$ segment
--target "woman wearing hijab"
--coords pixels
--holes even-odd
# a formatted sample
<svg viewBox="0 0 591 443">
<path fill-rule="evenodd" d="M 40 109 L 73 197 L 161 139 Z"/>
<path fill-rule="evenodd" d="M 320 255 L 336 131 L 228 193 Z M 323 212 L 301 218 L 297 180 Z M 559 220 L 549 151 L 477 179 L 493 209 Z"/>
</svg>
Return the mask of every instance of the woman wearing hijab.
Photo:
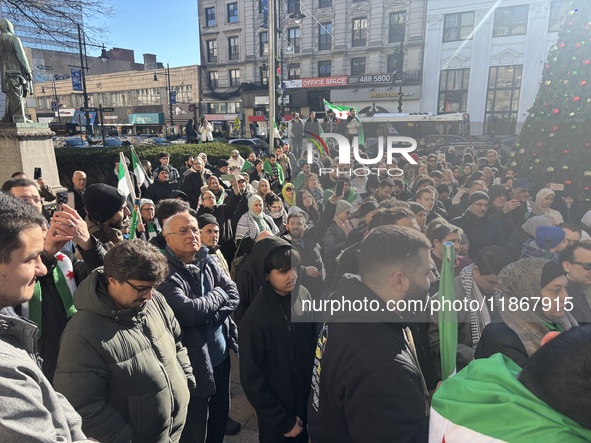
<svg viewBox="0 0 591 443">
<path fill-rule="evenodd" d="M 554 220 L 550 217 L 542 215 L 540 216 L 534 216 L 518 227 L 512 232 L 505 246 L 505 248 L 510 254 L 514 260 L 519 260 L 524 243 L 530 239 L 534 239 L 536 235 L 536 230 L 538 226 L 551 226 L 555 225 Z"/>
<path fill-rule="evenodd" d="M 295 186 L 291 183 L 287 182 L 289 183 L 285 183 L 282 189 L 281 198 L 282 196 L 285 208 L 286 212 L 287 211 L 296 205 L 296 195 Z"/>
<path fill-rule="evenodd" d="M 496 312 L 501 316 L 502 322 L 489 323 L 484 329 L 475 354 L 475 358 L 487 358 L 499 352 L 511 359 L 522 368 L 526 365 L 530 356 L 541 347 L 541 340 L 550 331 L 562 332 L 579 325 L 570 314 L 568 296 L 565 288 L 567 283 L 565 272 L 560 265 L 542 258 L 525 258 L 512 263 L 502 269 L 498 277 L 499 287 L 502 292 L 497 300 Z"/>
<path fill-rule="evenodd" d="M 228 170 L 235 175 L 239 175 L 240 174 L 245 163 L 245 159 L 241 157 L 238 150 L 233 150 L 230 157 L 227 159 L 229 167 Z"/>
<path fill-rule="evenodd" d="M 255 238 L 261 231 L 271 231 L 273 234 L 278 235 L 279 231 L 272 218 L 263 212 L 263 199 L 258 195 L 252 195 L 248 201 L 248 212 L 242 215 L 237 224 L 235 236 L 235 240 L 237 244 L 245 237 Z"/>
<path fill-rule="evenodd" d="M 564 222 L 562 215 L 559 211 L 555 210 L 550 207 L 554 201 L 555 197 L 555 192 L 548 188 L 542 188 L 536 195 L 535 201 L 536 205 L 533 212 L 537 215 L 546 215 L 552 217 L 557 225 L 558 225 Z"/>
</svg>

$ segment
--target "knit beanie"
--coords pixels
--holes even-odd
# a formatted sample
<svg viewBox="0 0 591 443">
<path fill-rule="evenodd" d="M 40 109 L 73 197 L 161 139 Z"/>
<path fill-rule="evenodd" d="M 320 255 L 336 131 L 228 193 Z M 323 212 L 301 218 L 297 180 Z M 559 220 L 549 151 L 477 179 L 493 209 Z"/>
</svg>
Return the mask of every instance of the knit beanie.
<svg viewBox="0 0 591 443">
<path fill-rule="evenodd" d="M 426 211 L 424 207 L 424 206 L 417 202 L 415 202 L 409 201 L 410 208 L 414 214 L 416 214 L 421 211 Z"/>
<path fill-rule="evenodd" d="M 139 204 L 140 211 L 146 204 L 150 204 L 154 206 L 155 206 L 154 203 L 151 199 L 141 199 L 140 201 L 140 206 Z"/>
<path fill-rule="evenodd" d="M 351 204 L 345 200 L 339 200 L 336 205 L 336 210 L 335 215 L 337 215 L 347 210 L 351 210 L 352 208 Z"/>
<path fill-rule="evenodd" d="M 556 278 L 565 275 L 565 272 L 561 266 L 554 262 L 550 261 L 546 263 L 542 269 L 541 278 L 541 288 L 543 288 Z"/>
<path fill-rule="evenodd" d="M 562 242 L 565 236 L 565 233 L 563 229 L 556 226 L 538 226 L 536 229 L 535 243 L 542 249 L 549 250 L 555 247 Z"/>
<path fill-rule="evenodd" d="M 89 218 L 100 223 L 107 221 L 117 213 L 122 207 L 126 200 L 126 197 L 121 190 L 109 185 L 102 183 L 89 185 L 83 195 L 83 202 Z"/>
<path fill-rule="evenodd" d="M 198 225 L 199 229 L 203 229 L 206 225 L 213 224 L 220 226 L 217 220 L 216 217 L 211 214 L 203 214 L 198 217 Z"/>
<path fill-rule="evenodd" d="M 470 195 L 468 202 L 469 206 L 479 200 L 485 200 L 488 202 L 490 202 L 489 196 L 484 192 L 482 191 L 476 191 Z"/>
<path fill-rule="evenodd" d="M 497 197 L 505 195 L 506 197 L 507 193 L 507 192 L 506 188 L 502 185 L 493 185 L 489 187 L 488 192 L 488 196 L 491 202 Z"/>
</svg>

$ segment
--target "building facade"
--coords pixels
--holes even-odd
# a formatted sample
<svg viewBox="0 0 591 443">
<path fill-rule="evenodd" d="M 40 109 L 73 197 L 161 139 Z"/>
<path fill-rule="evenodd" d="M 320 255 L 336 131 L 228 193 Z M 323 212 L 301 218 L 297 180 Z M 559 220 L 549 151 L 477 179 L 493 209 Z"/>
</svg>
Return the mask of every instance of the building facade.
<svg viewBox="0 0 591 443">
<path fill-rule="evenodd" d="M 402 108 L 404 112 L 421 111 L 426 0 L 274 0 L 277 11 L 277 34 L 269 39 L 268 24 L 268 0 L 201 0 L 199 4 L 199 15 L 202 62 L 202 112 L 236 113 L 248 121 L 264 121 L 268 112 L 268 78 L 278 70 L 278 95 L 281 99 L 280 108 L 282 114 L 300 113 L 305 117 L 312 110 L 324 114 L 323 99 L 340 106 L 356 106 L 363 115 L 378 112 L 397 112 L 399 105 L 399 95 L 402 94 Z M 269 60 L 269 42 L 276 41 L 277 59 L 274 67 Z M 297 11 L 306 16 L 301 21 Z"/>
<path fill-rule="evenodd" d="M 198 65 L 166 69 L 159 63 L 145 63 L 145 70 L 132 70 L 86 75 L 86 81 L 89 103 L 89 107 L 113 108 L 103 113 L 103 122 L 98 113 L 90 113 L 91 122 L 95 127 L 94 133 L 98 133 L 98 126 L 102 123 L 108 131 L 114 131 L 120 134 L 136 134 L 147 133 L 167 135 L 182 134 L 182 128 L 190 118 L 196 119 L 199 94 Z M 84 113 L 79 110 L 84 104 L 82 91 L 74 91 L 71 78 L 36 83 L 37 119 L 41 122 L 52 123 L 56 122 L 67 123 L 72 131 L 85 124 L 80 125 L 80 119 L 84 119 Z M 155 60 L 155 55 L 146 54 L 144 60 Z M 102 62 L 98 58 L 92 64 Z"/>
<path fill-rule="evenodd" d="M 535 98 L 549 49 L 555 43 L 566 12 L 569 1 L 529 0 L 507 0 L 500 2 L 477 0 L 459 0 L 452 2 L 430 0 L 427 7 L 425 61 L 423 81 L 423 109 L 436 109 L 438 113 L 455 112 L 466 112 L 470 114 L 472 135 L 513 135 L 518 133 Z"/>
</svg>

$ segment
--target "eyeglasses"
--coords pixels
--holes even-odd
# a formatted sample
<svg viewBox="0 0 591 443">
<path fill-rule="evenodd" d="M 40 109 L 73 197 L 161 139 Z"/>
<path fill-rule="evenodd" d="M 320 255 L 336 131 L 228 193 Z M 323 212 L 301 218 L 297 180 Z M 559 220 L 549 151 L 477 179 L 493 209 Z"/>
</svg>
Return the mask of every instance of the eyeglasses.
<svg viewBox="0 0 591 443">
<path fill-rule="evenodd" d="M 155 289 L 155 286 L 141 287 L 137 287 L 128 281 L 124 281 L 135 290 L 137 291 L 137 293 L 138 297 L 142 297 L 150 292 Z"/>
<path fill-rule="evenodd" d="M 294 190 L 294 188 L 292 187 L 287 187 L 285 188 L 286 192 L 290 192 Z"/>
<path fill-rule="evenodd" d="M 583 267 L 585 271 L 591 271 L 591 263 L 589 262 L 582 262 L 574 261 L 570 263 L 574 264 L 579 265 Z"/>
<path fill-rule="evenodd" d="M 40 203 L 44 203 L 44 198 L 38 197 L 33 197 L 23 196 L 21 197 L 17 197 L 21 200 L 27 203 L 33 203 L 37 204 Z"/>
<path fill-rule="evenodd" d="M 196 237 L 200 236 L 200 232 L 198 228 L 182 228 L 178 230 L 180 231 L 174 232 L 170 232 L 167 234 L 177 234 L 181 236 L 186 236 L 190 234 L 191 234 Z"/>
<path fill-rule="evenodd" d="M 209 196 L 207 197 L 203 197 L 202 200 L 211 200 L 215 198 L 213 196 Z"/>
<path fill-rule="evenodd" d="M 141 211 L 145 211 L 154 212 L 155 210 L 156 209 L 149 207 L 151 208 L 141 208 Z"/>
</svg>

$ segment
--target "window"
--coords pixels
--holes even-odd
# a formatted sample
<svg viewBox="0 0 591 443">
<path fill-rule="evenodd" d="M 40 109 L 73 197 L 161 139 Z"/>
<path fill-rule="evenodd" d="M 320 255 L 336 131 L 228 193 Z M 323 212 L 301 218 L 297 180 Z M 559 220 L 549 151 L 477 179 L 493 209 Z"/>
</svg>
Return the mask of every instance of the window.
<svg viewBox="0 0 591 443">
<path fill-rule="evenodd" d="M 387 59 L 387 72 L 396 74 L 395 79 L 402 79 L 403 69 L 403 65 L 404 57 L 402 52 L 398 49 L 392 54 L 388 54 Z"/>
<path fill-rule="evenodd" d="M 217 62 L 218 53 L 217 44 L 217 40 L 207 40 L 207 61 L 210 62 Z"/>
<path fill-rule="evenodd" d="M 520 6 L 499 8 L 495 11 L 493 37 L 497 37 L 515 35 L 522 35 L 526 33 L 528 16 L 528 5 L 524 5 Z"/>
<path fill-rule="evenodd" d="M 206 25 L 207 27 L 216 26 L 216 20 L 215 7 L 209 7 L 205 9 Z"/>
<path fill-rule="evenodd" d="M 298 28 L 289 28 L 288 31 L 288 41 L 290 45 L 293 49 L 293 53 L 300 53 L 300 29 Z"/>
<path fill-rule="evenodd" d="M 239 86 L 240 84 L 240 69 L 231 69 L 233 70 L 229 70 L 230 87 L 231 86 Z"/>
<path fill-rule="evenodd" d="M 321 77 L 330 77 L 331 75 L 331 61 L 329 60 L 327 61 L 319 61 L 318 64 L 318 76 Z"/>
<path fill-rule="evenodd" d="M 302 78 L 301 77 L 301 70 L 300 63 L 290 63 L 289 65 L 288 74 L 288 78 L 289 80 Z"/>
<path fill-rule="evenodd" d="M 318 28 L 319 28 L 319 50 L 332 50 L 332 22 L 327 22 L 325 23 L 321 23 Z"/>
<path fill-rule="evenodd" d="M 210 88 L 217 88 L 219 84 L 219 79 L 218 72 L 216 71 L 210 71 L 208 74 Z"/>
<path fill-rule="evenodd" d="M 474 26 L 474 11 L 454 14 L 449 14 L 445 15 L 444 21 L 443 42 L 447 42 L 465 40 L 471 39 Z"/>
<path fill-rule="evenodd" d="M 228 48 L 229 60 L 239 60 L 239 37 L 229 37 L 228 40 Z"/>
<path fill-rule="evenodd" d="M 361 75 L 365 74 L 365 64 L 366 60 L 365 57 L 359 57 L 357 58 L 352 58 L 351 61 L 351 75 Z"/>
<path fill-rule="evenodd" d="M 390 13 L 389 28 L 389 43 L 399 42 L 404 41 L 405 33 L 405 20 L 406 12 L 403 11 L 401 12 Z"/>
<path fill-rule="evenodd" d="M 331 7 L 332 5 L 332 0 L 319 0 L 319 8 L 324 8 Z"/>
<path fill-rule="evenodd" d="M 485 133 L 488 134 L 494 133 L 499 134 L 515 134 L 518 107 L 522 75 L 522 65 L 512 65 L 510 66 L 502 66 L 490 67 L 489 72 L 489 76 L 485 117 Z"/>
<path fill-rule="evenodd" d="M 260 70 L 261 84 L 266 86 L 267 85 L 268 85 L 269 76 L 269 72 L 268 68 L 266 64 L 264 64 L 259 68 Z"/>
<path fill-rule="evenodd" d="M 355 47 L 366 46 L 367 30 L 367 18 L 361 18 L 357 19 L 354 19 L 352 28 L 353 32 L 352 41 L 352 46 Z"/>
<path fill-rule="evenodd" d="M 268 32 L 263 32 L 259 34 L 259 54 L 261 57 L 265 56 L 269 54 L 269 36 Z"/>
<path fill-rule="evenodd" d="M 259 0 L 259 14 L 264 14 L 264 15 L 268 14 L 268 0 Z"/>
<path fill-rule="evenodd" d="M 559 1 L 555 1 L 551 3 L 550 15 L 549 19 L 548 32 L 558 32 L 560 29 L 563 23 L 568 11 L 569 2 L 564 0 Z"/>
<path fill-rule="evenodd" d="M 470 69 L 458 69 L 454 70 L 441 70 L 439 90 L 439 94 L 438 113 L 442 113 L 465 112 L 467 108 L 467 102 L 469 75 Z"/>
<path fill-rule="evenodd" d="M 288 14 L 295 13 L 295 10 L 296 2 L 300 0 L 287 0 L 287 12 Z"/>
<path fill-rule="evenodd" d="M 238 5 L 237 1 L 232 3 L 228 3 L 227 6 L 227 23 L 238 23 L 239 19 L 238 10 Z"/>
</svg>

